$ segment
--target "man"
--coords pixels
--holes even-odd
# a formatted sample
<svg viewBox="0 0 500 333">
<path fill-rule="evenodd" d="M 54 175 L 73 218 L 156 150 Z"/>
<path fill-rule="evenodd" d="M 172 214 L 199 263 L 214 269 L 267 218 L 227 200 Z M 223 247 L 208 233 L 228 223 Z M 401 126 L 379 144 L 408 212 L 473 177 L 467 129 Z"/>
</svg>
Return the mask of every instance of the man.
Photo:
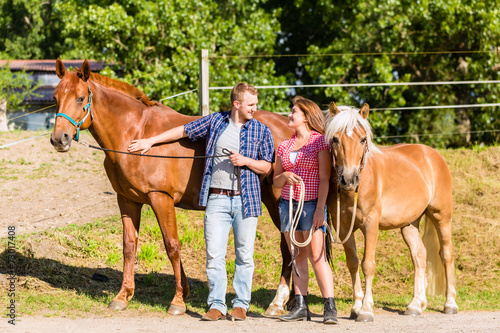
<svg viewBox="0 0 500 333">
<path fill-rule="evenodd" d="M 251 297 L 251 290 L 254 267 L 253 258 L 254 245 L 258 216 L 262 214 L 260 181 L 259 174 L 270 174 L 274 160 L 274 147 L 272 134 L 269 128 L 252 117 L 256 110 L 258 101 L 258 92 L 256 88 L 245 83 L 239 83 L 231 91 L 232 111 L 214 113 L 182 126 L 177 127 L 149 139 L 133 140 L 128 149 L 131 152 L 140 151 L 144 155 L 154 144 L 176 140 L 187 136 L 194 141 L 201 138 L 207 138 L 206 156 L 223 156 L 225 149 L 231 151 L 230 157 L 217 157 L 206 160 L 200 195 L 200 206 L 206 206 L 204 225 L 206 248 L 206 270 L 209 288 L 208 303 L 209 311 L 202 316 L 202 320 L 213 321 L 220 319 L 225 319 L 227 311 L 225 300 L 227 284 L 226 264 L 225 260 L 229 233 L 233 227 L 236 258 L 233 286 L 237 296 L 232 301 L 232 311 L 230 315 L 232 320 L 245 320 Z"/>
</svg>

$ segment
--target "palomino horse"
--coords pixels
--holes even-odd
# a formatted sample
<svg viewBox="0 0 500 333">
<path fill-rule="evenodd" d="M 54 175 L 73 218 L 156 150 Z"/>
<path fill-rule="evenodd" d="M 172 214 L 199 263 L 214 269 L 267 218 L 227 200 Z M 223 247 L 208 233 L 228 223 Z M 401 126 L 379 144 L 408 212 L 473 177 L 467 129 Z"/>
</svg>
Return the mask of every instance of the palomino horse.
<svg viewBox="0 0 500 333">
<path fill-rule="evenodd" d="M 167 253 L 173 267 L 176 284 L 176 291 L 168 311 L 172 315 L 183 314 L 186 310 L 185 300 L 190 289 L 181 263 L 179 240 L 174 206 L 198 210 L 203 209 L 198 203 L 204 159 L 168 159 L 128 155 L 105 151 L 104 168 L 116 193 L 123 224 L 123 253 L 124 257 L 123 280 L 121 289 L 109 306 L 110 309 L 124 310 L 134 293 L 134 262 L 136 254 L 142 205 L 147 204 L 151 206 L 158 220 Z M 57 152 L 69 151 L 73 138 L 78 139 L 80 130 L 88 129 L 101 147 L 125 152 L 131 140 L 156 135 L 170 128 L 182 125 L 199 118 L 180 114 L 168 107 L 152 101 L 136 88 L 122 82 L 90 72 L 89 62 L 85 60 L 81 68 L 74 71 L 66 71 L 62 60 L 56 59 L 56 73 L 61 80 L 55 91 L 58 116 L 50 139 Z M 187 138 L 178 141 L 153 147 L 150 154 L 172 156 L 203 156 L 205 152 L 205 141 L 192 142 Z M 281 283 L 269 314 L 278 316 L 288 295 L 291 270 L 288 264 L 291 258 L 283 235 L 281 245 L 283 260 Z M 283 140 L 290 137 L 292 132 L 287 126 L 288 118 L 259 110 L 254 116 L 272 130 L 276 146 Z M 272 174 L 262 179 L 262 198 L 275 224 L 279 227 L 278 206 L 280 191 L 272 186 Z"/>
<path fill-rule="evenodd" d="M 350 315 L 358 321 L 374 321 L 373 309 L 372 284 L 375 271 L 375 251 L 379 230 L 400 228 L 402 235 L 410 250 L 414 266 L 414 295 L 404 314 L 420 315 L 426 307 L 426 254 L 434 273 L 427 276 L 430 284 L 438 269 L 441 269 L 441 278 L 446 277 L 446 300 L 443 311 L 448 314 L 457 313 L 458 309 L 455 299 L 454 274 L 451 239 L 452 197 L 452 177 L 445 161 L 435 150 L 425 145 L 411 144 L 402 144 L 379 149 L 372 143 L 372 133 L 368 120 L 369 108 L 367 103 L 359 110 L 343 106 L 339 108 L 332 101 L 327 118 L 325 138 L 332 148 L 332 158 L 337 171 L 337 181 L 340 187 L 340 212 L 342 217 L 338 233 L 341 239 L 345 239 L 350 228 L 355 196 L 359 198 L 353 230 L 360 229 L 364 236 L 365 248 L 362 267 L 365 278 L 365 291 L 364 298 L 361 286 L 354 234 L 350 236 L 344 244 L 347 264 L 353 282 L 353 307 Z M 422 217 L 426 218 L 425 226 L 429 229 L 423 235 L 424 244 L 419 234 L 419 223 Z M 335 207 L 335 196 L 330 194 L 328 206 Z M 330 211 L 333 221 L 337 216 Z M 434 248 L 424 245 L 425 241 Z"/>
</svg>

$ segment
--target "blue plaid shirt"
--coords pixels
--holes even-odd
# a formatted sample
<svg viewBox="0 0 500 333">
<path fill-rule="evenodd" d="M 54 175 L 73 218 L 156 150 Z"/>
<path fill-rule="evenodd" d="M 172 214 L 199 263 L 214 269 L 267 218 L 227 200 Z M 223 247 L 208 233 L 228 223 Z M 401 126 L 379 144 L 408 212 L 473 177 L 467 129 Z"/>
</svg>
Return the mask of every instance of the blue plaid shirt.
<svg viewBox="0 0 500 333">
<path fill-rule="evenodd" d="M 240 149 L 239 153 L 244 156 L 257 160 L 264 160 L 273 163 L 275 158 L 275 152 L 272 134 L 269 128 L 260 122 L 252 118 L 241 127 L 240 136 Z M 184 125 L 184 129 L 188 137 L 194 141 L 201 138 L 207 138 L 206 155 L 209 156 L 214 155 L 215 145 L 219 137 L 229 124 L 230 112 L 217 112 L 204 117 Z M 258 216 L 262 214 L 260 181 L 260 176 L 244 165 L 240 172 L 241 191 L 243 211 L 243 217 Z M 213 158 L 206 159 L 200 195 L 200 206 L 206 206 L 209 194 L 209 187 L 211 181 Z"/>
</svg>

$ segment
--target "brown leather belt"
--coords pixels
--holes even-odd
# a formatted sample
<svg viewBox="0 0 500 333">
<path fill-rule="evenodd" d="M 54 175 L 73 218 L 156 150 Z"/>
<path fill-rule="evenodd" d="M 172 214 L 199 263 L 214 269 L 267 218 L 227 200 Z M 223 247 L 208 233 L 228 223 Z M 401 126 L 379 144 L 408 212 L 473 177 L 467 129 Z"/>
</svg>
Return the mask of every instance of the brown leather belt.
<svg viewBox="0 0 500 333">
<path fill-rule="evenodd" d="M 240 191 L 235 190 L 231 190 L 215 188 L 210 188 L 210 194 L 217 194 L 226 195 L 230 197 L 234 196 L 238 196 L 241 194 Z"/>
</svg>

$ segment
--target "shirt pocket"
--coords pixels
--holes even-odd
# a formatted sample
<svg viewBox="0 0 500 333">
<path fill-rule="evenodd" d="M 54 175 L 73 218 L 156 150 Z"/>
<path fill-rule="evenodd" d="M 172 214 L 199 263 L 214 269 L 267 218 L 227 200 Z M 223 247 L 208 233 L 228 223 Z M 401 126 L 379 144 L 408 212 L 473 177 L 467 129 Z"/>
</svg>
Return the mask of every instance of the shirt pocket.
<svg viewBox="0 0 500 333">
<path fill-rule="evenodd" d="M 258 159 L 258 155 L 261 143 L 261 141 L 259 140 L 255 140 L 249 139 L 246 141 L 246 145 L 244 148 L 245 153 L 244 156 L 257 160 Z"/>
</svg>

